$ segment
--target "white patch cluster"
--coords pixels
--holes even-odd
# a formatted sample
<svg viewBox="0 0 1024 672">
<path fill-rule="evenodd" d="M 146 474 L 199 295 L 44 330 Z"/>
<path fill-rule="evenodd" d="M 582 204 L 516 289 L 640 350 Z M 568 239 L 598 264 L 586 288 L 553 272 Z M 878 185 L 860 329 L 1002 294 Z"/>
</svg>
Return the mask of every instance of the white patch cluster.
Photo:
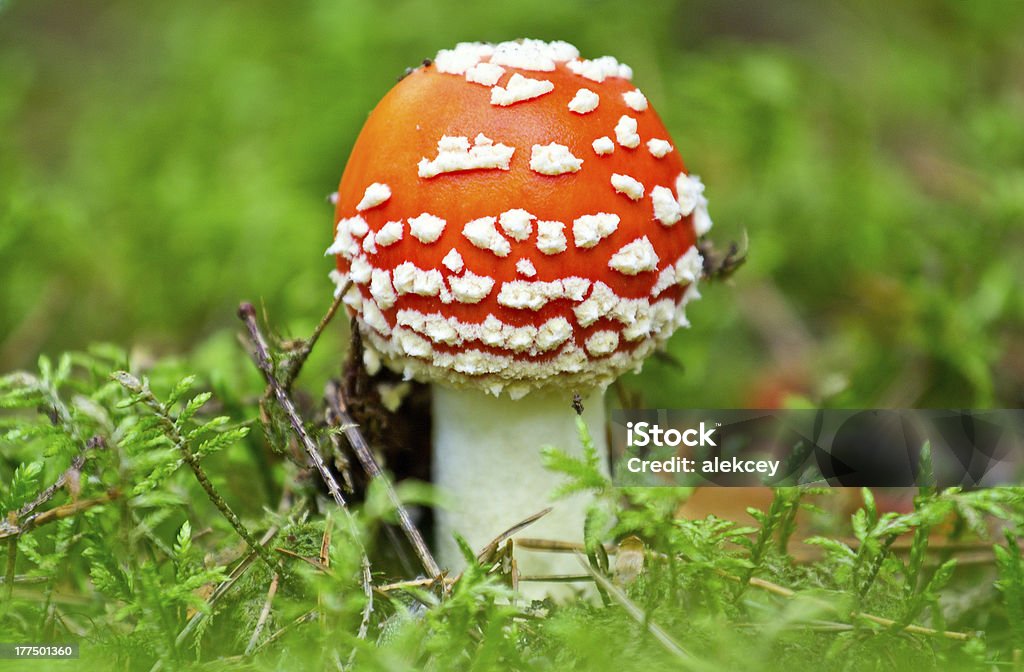
<svg viewBox="0 0 1024 672">
<path fill-rule="evenodd" d="M 612 310 L 619 302 L 619 298 L 607 284 L 599 281 L 593 283 L 593 288 L 589 297 L 573 309 L 579 326 L 588 327 L 600 318 L 610 314 Z"/>
<path fill-rule="evenodd" d="M 521 258 L 516 263 L 517 272 L 527 277 L 534 277 L 536 274 L 536 268 L 530 260 L 525 258 Z"/>
<path fill-rule="evenodd" d="M 366 324 L 378 332 L 386 336 L 391 335 L 391 328 L 380 309 L 374 301 L 363 301 L 363 319 Z"/>
<path fill-rule="evenodd" d="M 687 216 L 691 214 L 697 206 L 703 196 L 704 186 L 699 177 L 687 175 L 682 173 L 677 177 L 676 184 L 676 192 L 683 216 Z"/>
<path fill-rule="evenodd" d="M 460 253 L 453 247 L 445 256 L 442 260 L 442 264 L 447 268 L 454 273 L 460 273 L 464 267 L 464 260 Z"/>
<path fill-rule="evenodd" d="M 541 354 L 563 344 L 572 334 L 572 327 L 565 318 L 558 317 L 547 320 L 538 327 L 532 325 L 516 326 L 505 323 L 490 313 L 481 323 L 463 322 L 453 317 L 446 317 L 439 313 L 424 313 L 403 308 L 396 313 L 396 324 L 398 328 L 407 328 L 425 336 L 436 344 L 459 346 L 466 342 L 476 341 L 488 346 L 535 355 Z"/>
<path fill-rule="evenodd" d="M 354 238 L 365 236 L 369 229 L 367 222 L 361 216 L 357 215 L 353 217 L 340 219 L 337 224 L 335 239 L 325 252 L 325 256 L 340 255 L 350 260 L 359 252 L 359 244 Z"/>
<path fill-rule="evenodd" d="M 696 246 L 691 246 L 683 256 L 678 259 L 674 265 L 676 280 L 679 284 L 695 285 L 703 274 L 703 258 Z"/>
<path fill-rule="evenodd" d="M 698 237 L 705 235 L 712 227 L 712 222 L 709 215 L 707 198 L 703 195 L 704 186 L 699 176 L 693 175 L 680 174 L 676 181 L 676 192 L 683 216 L 693 213 L 694 217 L 694 228 Z"/>
<path fill-rule="evenodd" d="M 590 281 L 586 279 L 577 277 L 572 277 L 559 280 L 549 281 L 529 281 L 515 280 L 502 283 L 497 299 L 497 303 L 510 308 L 519 309 L 539 310 L 550 301 L 560 299 L 568 299 L 580 301 L 590 286 Z"/>
<path fill-rule="evenodd" d="M 501 106 L 509 106 L 519 102 L 534 99 L 551 92 L 554 88 L 554 84 L 547 80 L 528 78 L 516 72 L 507 82 L 505 87 L 497 86 L 492 87 L 490 101 L 492 105 Z"/>
<path fill-rule="evenodd" d="M 483 217 L 466 222 L 462 233 L 472 244 L 481 249 L 489 250 L 499 257 L 507 257 L 511 250 L 510 243 L 495 229 L 496 217 Z"/>
<path fill-rule="evenodd" d="M 369 226 L 365 219 L 360 216 L 347 219 L 349 230 L 352 236 L 361 238 L 367 234 L 369 230 Z"/>
<path fill-rule="evenodd" d="M 618 215 L 607 213 L 599 213 L 591 215 L 584 215 L 574 220 L 573 225 L 573 236 L 576 247 L 585 248 L 592 248 L 602 239 L 612 234 L 617 230 L 620 219 Z"/>
<path fill-rule="evenodd" d="M 594 282 L 588 299 L 581 301 L 591 284 L 584 278 L 572 278 L 562 281 L 571 299 L 578 302 L 573 311 L 579 325 L 586 328 L 600 319 L 613 320 L 623 325 L 620 332 L 605 328 L 591 334 L 581 347 L 571 340 L 574 329 L 565 317 L 550 318 L 539 326 L 513 326 L 489 314 L 482 323 L 461 322 L 453 317 L 400 309 L 392 329 L 374 299 L 364 302 L 355 286 L 346 295 L 346 304 L 362 307 L 363 319 L 361 326 L 366 338 L 365 362 L 369 371 L 378 369 L 382 357 L 392 369 L 403 370 L 407 379 L 434 380 L 441 378 L 458 386 L 482 388 L 496 395 L 506 391 L 518 397 L 533 389 L 550 386 L 550 377 L 558 375 L 558 386 L 581 387 L 606 384 L 627 369 L 637 370 L 652 348 L 669 337 L 676 328 L 690 326 L 684 310 L 688 303 L 700 297 L 695 281 L 701 272 L 702 259 L 694 246 L 684 256 L 662 271 L 650 296 L 654 298 L 674 282 L 688 287 L 679 301 L 621 298 L 604 283 Z M 473 348 L 468 342 L 476 342 L 511 353 L 505 356 Z M 543 294 L 553 294 L 553 288 L 542 283 L 527 283 Z M 542 359 L 522 359 L 523 354 L 535 357 L 556 349 L 555 355 Z M 435 344 L 461 348 L 456 353 L 434 348 Z M 331 278 L 339 285 L 345 279 L 335 272 Z M 622 339 L 633 345 L 619 350 Z"/>
<path fill-rule="evenodd" d="M 532 149 L 530 167 L 533 171 L 541 174 L 554 176 L 579 171 L 584 160 L 573 155 L 567 146 L 552 142 L 547 145 L 533 144 Z"/>
<path fill-rule="evenodd" d="M 490 57 L 494 51 L 494 47 L 489 44 L 474 42 L 464 42 L 458 44 L 452 49 L 444 49 L 439 51 L 434 58 L 434 64 L 439 72 L 451 74 L 462 75 L 470 68 L 480 62 L 482 58 Z"/>
<path fill-rule="evenodd" d="M 567 249 L 567 240 L 564 232 L 565 224 L 559 221 L 537 221 L 537 228 L 538 232 L 537 245 L 538 249 L 543 253 L 547 255 L 551 255 L 563 252 Z"/>
<path fill-rule="evenodd" d="M 375 235 L 375 244 L 383 247 L 387 247 L 401 240 L 403 236 L 403 222 L 400 220 L 386 222 Z"/>
<path fill-rule="evenodd" d="M 663 139 L 651 139 L 646 143 L 649 153 L 656 158 L 662 158 L 670 152 L 674 147 L 667 141 Z"/>
<path fill-rule="evenodd" d="M 356 257 L 350 262 L 349 276 L 352 281 L 357 284 L 366 284 L 370 279 L 373 268 L 363 257 Z"/>
<path fill-rule="evenodd" d="M 407 261 L 395 267 L 393 271 L 393 282 L 396 295 L 413 294 L 424 296 L 440 296 L 444 287 L 443 275 L 436 269 L 421 269 L 411 262 Z"/>
<path fill-rule="evenodd" d="M 418 216 L 408 219 L 410 234 L 425 244 L 431 244 L 437 241 L 443 232 L 446 225 L 446 220 L 428 213 L 423 213 Z"/>
<path fill-rule="evenodd" d="M 627 115 L 623 115 L 619 120 L 614 129 L 617 142 L 622 146 L 628 148 L 635 148 L 639 146 L 640 142 L 640 137 L 637 132 L 637 120 Z"/>
<path fill-rule="evenodd" d="M 672 226 L 678 222 L 682 217 L 681 207 L 671 189 L 663 186 L 656 186 L 652 189 L 651 196 L 655 218 L 664 226 Z"/>
<path fill-rule="evenodd" d="M 612 257 L 609 262 L 609 267 L 624 274 L 632 276 L 642 272 L 652 271 L 656 270 L 659 259 L 649 239 L 644 235 L 643 237 L 633 241 L 620 248 Z"/>
<path fill-rule="evenodd" d="M 391 197 L 392 193 L 388 185 L 381 183 L 374 182 L 367 187 L 362 198 L 355 208 L 360 212 L 376 207 L 384 203 Z"/>
<path fill-rule="evenodd" d="M 598 107 L 600 100 L 598 94 L 591 90 L 586 88 L 580 88 L 568 104 L 568 109 L 573 112 L 579 114 L 586 114 L 593 111 Z"/>
<path fill-rule="evenodd" d="M 391 308 L 397 299 L 397 296 L 391 282 L 390 273 L 386 270 L 375 268 L 372 271 L 370 285 L 370 293 L 379 308 L 383 310 Z"/>
<path fill-rule="evenodd" d="M 449 283 L 452 294 L 459 303 L 476 304 L 487 296 L 493 288 L 495 282 L 491 277 L 477 275 L 467 270 L 462 277 L 449 277 Z"/>
<path fill-rule="evenodd" d="M 643 184 L 631 176 L 616 173 L 612 175 L 610 181 L 615 191 L 624 195 L 634 201 L 640 200 L 646 191 Z"/>
<path fill-rule="evenodd" d="M 547 72 L 554 71 L 556 63 L 578 58 L 579 54 L 578 50 L 572 45 L 563 41 L 546 42 L 534 39 L 526 39 L 519 41 L 503 42 L 495 46 L 490 61 L 497 64 L 524 70 Z"/>
<path fill-rule="evenodd" d="M 491 62 L 482 62 L 474 65 L 466 70 L 465 77 L 468 82 L 480 84 L 489 87 L 496 85 L 506 70 L 499 65 Z"/>
<path fill-rule="evenodd" d="M 596 154 L 601 155 L 608 155 L 614 153 L 614 142 L 607 136 L 603 136 L 593 141 L 592 146 Z"/>
<path fill-rule="evenodd" d="M 644 94 L 637 89 L 622 93 L 622 98 L 627 106 L 637 112 L 642 112 L 648 109 L 648 101 Z"/>
<path fill-rule="evenodd" d="M 471 146 L 468 138 L 460 136 L 443 136 L 437 143 L 438 156 L 432 160 L 423 157 L 418 164 L 418 175 L 423 178 L 431 178 L 443 173 L 480 169 L 495 169 L 508 170 L 510 160 L 516 148 L 501 144 L 494 144 L 492 140 L 479 133 Z"/>
<path fill-rule="evenodd" d="M 661 295 L 667 289 L 677 284 L 677 276 L 675 266 L 670 264 L 659 272 L 655 283 L 650 290 L 650 296 L 655 298 Z"/>
<path fill-rule="evenodd" d="M 345 289 L 346 285 L 348 285 L 348 277 L 336 269 L 332 269 L 327 275 L 335 287 L 334 292 L 334 297 L 337 298 Z M 361 297 L 361 295 L 353 284 L 349 288 L 348 293 L 355 289 L 355 294 Z M 358 306 L 354 309 L 359 310 Z M 346 300 L 345 304 L 349 304 Z"/>
<path fill-rule="evenodd" d="M 536 341 L 538 349 L 543 352 L 551 349 L 560 345 L 570 338 L 572 334 L 572 325 L 564 318 L 558 317 L 546 321 L 538 330 Z"/>
<path fill-rule="evenodd" d="M 468 325 L 470 333 L 476 336 L 476 340 L 493 347 L 500 347 L 517 352 L 523 352 L 533 347 L 538 328 L 531 325 L 518 327 L 503 323 L 493 315 L 489 314 L 481 325 Z"/>
<path fill-rule="evenodd" d="M 614 57 L 604 56 L 593 60 L 581 59 L 571 60 L 566 64 L 569 70 L 578 75 L 595 82 L 600 83 L 609 77 L 619 77 L 627 80 L 632 78 L 632 70 L 629 66 L 619 63 Z"/>
<path fill-rule="evenodd" d="M 521 242 L 527 239 L 532 233 L 532 220 L 537 218 L 527 211 L 522 209 L 511 209 L 502 213 L 499 217 L 499 224 L 505 234 L 517 241 Z"/>
<path fill-rule="evenodd" d="M 593 333 L 585 342 L 585 347 L 590 354 L 596 356 L 602 356 L 610 354 L 618 347 L 619 341 L 619 337 L 618 332 L 602 330 Z"/>
<path fill-rule="evenodd" d="M 655 338 L 637 342 L 634 347 L 617 351 L 608 356 L 596 360 L 571 340 L 564 342 L 554 355 L 540 360 L 502 355 L 469 347 L 455 352 L 436 350 L 420 358 L 411 358 L 401 345 L 400 338 L 389 339 L 373 329 L 364 327 L 366 349 L 363 360 L 385 360 L 391 368 L 402 372 L 406 378 L 426 381 L 442 379 L 451 385 L 481 389 L 495 395 L 505 392 L 517 399 L 532 390 L 557 385 L 561 388 L 580 389 L 606 385 L 627 370 L 639 371 L 643 361 L 667 335 L 668 329 L 654 330 Z M 674 306 L 669 302 L 651 313 L 668 317 L 671 325 Z M 514 339 L 510 330 L 507 337 L 501 331 L 497 341 L 507 343 Z M 546 325 L 538 330 L 537 343 L 541 341 Z M 405 328 L 396 327 L 396 335 Z M 506 324 L 509 330 L 517 328 Z"/>
</svg>

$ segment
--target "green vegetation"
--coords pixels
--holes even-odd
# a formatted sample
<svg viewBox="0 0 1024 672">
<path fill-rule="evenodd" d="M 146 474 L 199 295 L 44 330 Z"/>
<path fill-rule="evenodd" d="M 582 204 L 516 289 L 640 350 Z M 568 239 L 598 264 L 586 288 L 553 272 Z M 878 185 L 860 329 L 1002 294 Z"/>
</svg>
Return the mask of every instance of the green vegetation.
<svg viewBox="0 0 1024 672">
<path fill-rule="evenodd" d="M 409 548 L 379 533 L 397 514 L 378 481 L 371 482 L 363 503 L 348 509 L 331 502 L 312 469 L 296 453 L 283 414 L 264 405 L 265 431 L 255 432 L 219 413 L 256 418 L 261 386 L 210 393 L 210 382 L 184 372 L 189 365 L 162 363 L 142 373 L 122 351 L 106 348 L 39 362 L 38 374 L 17 373 L 0 380 L 0 408 L 39 410 L 4 421 L 5 458 L 20 464 L 2 490 L 0 540 L 8 550 L 2 616 L 7 640 L 79 641 L 87 668 L 293 669 L 356 662 L 356 669 L 586 669 L 717 668 L 817 669 L 823 662 L 836 669 L 973 668 L 1010 661 L 1022 644 L 1020 627 L 1024 582 L 1017 532 L 1024 521 L 1024 490 L 1008 488 L 964 492 L 923 486 L 908 513 L 880 512 L 869 490 L 851 520 L 853 537 L 821 536 L 806 540 L 824 551 L 813 563 L 790 556 L 795 515 L 829 492 L 779 488 L 768 512 L 753 510 L 750 528 L 720 519 L 682 520 L 672 515 L 690 493 L 685 488 L 615 489 L 602 477 L 591 454 L 580 461 L 550 447 L 547 462 L 567 476 L 562 495 L 586 489 L 599 496 L 587 521 L 580 571 L 598 580 L 600 600 L 564 605 L 510 603 L 512 575 L 504 542 L 483 556 L 458 577 L 442 585 L 403 571 L 395 553 L 414 557 Z M 232 482 L 258 483 L 267 439 L 277 455 L 269 481 L 274 491 L 232 488 Z M 318 451 L 334 457 L 331 438 L 343 429 L 309 423 Z M 985 539 L 991 519 L 1006 526 L 1005 546 Z M 624 535 L 638 535 L 644 543 L 616 551 L 605 544 Z M 986 556 L 980 566 L 959 567 L 957 550 Z M 643 567 L 630 572 L 624 556 L 638 553 Z M 287 369 L 288 354 L 277 351 L 277 372 Z M 406 497 L 419 502 L 425 494 L 407 490 Z M 581 421 L 581 441 L 590 444 Z"/>
<path fill-rule="evenodd" d="M 675 519 L 688 490 L 611 488 L 591 466 L 549 451 L 550 465 L 566 473 L 566 490 L 591 489 L 601 502 L 588 520 L 585 571 L 600 587 L 596 601 L 565 606 L 509 604 L 504 546 L 445 590 L 429 584 L 386 587 L 420 575 L 415 555 L 392 535 L 396 510 L 379 482 L 356 486 L 347 513 L 332 501 L 238 338 L 238 301 L 256 298 L 274 318 L 273 360 L 318 448 L 331 461 L 346 444 L 338 428 L 325 425 L 321 391 L 348 351 L 344 319 L 331 323 L 297 377 L 298 337 L 311 333 L 330 303 L 330 210 L 326 203 L 366 113 L 405 68 L 462 39 L 566 38 L 588 55 L 613 54 L 630 64 L 690 167 L 707 183 L 716 243 L 748 239 L 750 260 L 729 284 L 710 285 L 689 313 L 694 326 L 618 390 L 624 403 L 654 406 L 1019 407 L 1024 403 L 1024 41 L 1024 4 L 997 2 L 674 2 L 356 2 L 249 3 L 0 0 L 0 373 L 0 416 L 0 641 L 80 641 L 85 669 L 317 669 L 355 663 L 356 669 L 1011 669 L 1024 650 L 1024 569 L 1020 549 L 1024 493 L 1014 488 L 969 492 L 922 487 L 908 513 L 885 512 L 866 491 L 862 503 L 843 509 L 842 495 L 780 489 L 766 511 L 752 510 L 746 523 Z M 644 569 L 630 582 L 608 544 L 630 534 L 643 538 Z M 384 415 L 364 427 L 371 442 L 408 430 L 408 417 Z M 410 479 L 397 486 L 410 506 L 436 496 Z M 795 528 L 801 516 L 810 516 L 817 535 L 805 542 Z"/>
</svg>

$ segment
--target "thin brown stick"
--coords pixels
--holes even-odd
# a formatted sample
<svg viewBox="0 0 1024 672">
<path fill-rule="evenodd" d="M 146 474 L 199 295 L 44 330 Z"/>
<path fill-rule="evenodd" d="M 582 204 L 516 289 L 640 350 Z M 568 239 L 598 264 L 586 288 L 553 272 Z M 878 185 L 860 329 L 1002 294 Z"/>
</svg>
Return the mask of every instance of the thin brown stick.
<svg viewBox="0 0 1024 672">
<path fill-rule="evenodd" d="M 574 552 L 575 556 L 583 567 L 598 585 L 602 587 L 636 622 L 644 626 L 655 639 L 668 652 L 675 656 L 682 666 L 687 669 L 694 669 L 700 666 L 695 658 L 684 649 L 666 632 L 655 623 L 649 619 L 648 615 L 637 605 L 617 586 L 593 568 L 582 553 Z"/>
<path fill-rule="evenodd" d="M 898 628 L 908 633 L 932 636 L 938 636 L 957 641 L 966 641 L 972 638 L 970 634 L 953 631 L 941 631 L 913 624 L 909 624 Z M 748 580 L 748 585 L 788 599 L 797 596 L 796 592 L 788 588 L 760 578 L 753 577 Z M 888 628 L 892 628 L 898 625 L 898 621 L 863 612 L 854 612 L 849 615 L 853 618 L 860 618 Z M 834 612 L 836 607 L 826 601 L 808 597 L 816 604 L 820 605 Z M 717 569 L 718 574 L 731 581 L 741 582 L 740 578 Z"/>
<path fill-rule="evenodd" d="M 56 480 L 53 484 L 39 493 L 33 500 L 19 509 L 17 514 L 19 518 L 24 518 L 30 514 L 41 505 L 53 497 L 56 493 L 67 481 L 71 472 L 80 471 L 84 465 L 86 457 L 83 453 L 76 455 L 68 469 L 63 472 Z"/>
<path fill-rule="evenodd" d="M 255 311 L 252 304 L 245 302 L 240 305 L 238 314 L 246 326 L 255 348 L 255 356 L 257 365 L 286 415 L 292 428 L 326 485 L 333 499 L 344 515 L 353 542 L 357 544 L 361 560 L 362 588 L 371 610 L 373 599 L 370 562 L 362 542 L 358 528 L 336 481 L 326 465 L 315 444 L 309 435 L 288 394 L 275 375 L 269 352 L 269 347 L 256 322 Z"/>
<path fill-rule="evenodd" d="M 282 385 L 275 375 L 269 352 L 269 347 L 265 338 L 257 325 L 254 306 L 247 302 L 243 302 L 238 309 L 238 315 L 246 326 L 255 349 L 255 357 L 256 363 L 272 391 L 278 403 L 284 411 L 294 432 L 325 483 L 332 497 L 340 508 L 348 513 L 347 505 L 335 479 L 328 469 L 314 442 L 308 433 L 292 401 Z"/>
<path fill-rule="evenodd" d="M 518 580 L 521 582 L 546 582 L 561 583 L 584 582 L 593 582 L 593 578 L 587 574 L 560 574 L 556 575 L 519 575 Z"/>
<path fill-rule="evenodd" d="M 19 536 L 43 525 L 72 516 L 96 506 L 102 505 L 118 499 L 121 495 L 119 491 L 112 489 L 105 494 L 99 497 L 74 502 L 56 507 L 31 516 L 24 521 L 19 527 L 9 523 L 0 531 L 0 540 Z"/>
<path fill-rule="evenodd" d="M 262 649 L 276 641 L 288 632 L 297 627 L 304 624 L 318 619 L 317 609 L 313 609 L 295 619 L 278 630 L 257 646 L 253 650 L 249 655 L 253 656 L 261 651 Z"/>
<path fill-rule="evenodd" d="M 531 525 L 552 511 L 554 507 L 547 507 L 515 524 L 504 531 L 483 547 L 477 556 L 477 562 L 483 564 L 490 560 L 496 552 L 499 547 L 507 540 L 520 531 Z M 516 542 L 518 546 L 523 546 L 518 539 Z"/>
<path fill-rule="evenodd" d="M 272 578 L 265 601 L 251 637 L 245 650 L 245 655 L 250 655 L 255 647 L 270 615 L 272 603 L 278 589 L 279 579 L 279 574 L 275 572 Z"/>
<path fill-rule="evenodd" d="M 212 606 L 236 584 L 257 557 L 255 551 L 250 550 L 248 554 L 240 560 L 228 576 L 226 580 L 218 584 L 207 600 L 207 605 Z M 197 611 L 188 622 L 176 639 L 175 644 L 179 647 L 185 639 L 198 624 L 206 614 L 202 611 Z M 279 527 L 275 525 L 266 531 L 259 541 L 260 545 L 265 546 L 269 544 L 279 531 Z"/>
<path fill-rule="evenodd" d="M 363 469 L 372 480 L 378 480 L 383 486 L 391 504 L 396 508 L 400 526 L 413 548 L 428 576 L 440 577 L 442 572 L 419 531 L 390 481 L 383 472 L 372 453 L 366 441 L 348 412 L 343 390 L 336 381 L 330 381 L 324 394 L 328 403 L 336 413 L 339 424 Z"/>
<path fill-rule="evenodd" d="M 5 574 L 4 578 L 5 592 L 5 606 L 3 613 L 5 616 L 12 601 L 15 572 L 15 568 L 17 560 L 17 550 L 18 536 L 12 536 L 8 542 L 8 549 Z"/>
<path fill-rule="evenodd" d="M 581 543 L 546 539 L 523 537 L 516 539 L 517 547 L 531 550 L 564 553 L 585 552 L 585 545 Z M 612 554 L 616 553 L 617 548 L 615 544 L 605 544 L 605 549 L 607 553 Z"/>
<path fill-rule="evenodd" d="M 28 585 L 46 583 L 52 579 L 47 576 L 15 575 L 13 578 L 13 583 L 20 585 Z M 6 577 L 0 577 L 0 584 L 6 583 Z"/>
<path fill-rule="evenodd" d="M 319 561 L 318 559 L 304 556 L 289 549 L 280 547 L 276 547 L 274 551 L 304 562 L 310 565 L 321 572 L 328 574 L 330 574 L 329 568 Z"/>
<path fill-rule="evenodd" d="M 398 590 L 402 590 L 419 587 L 428 588 L 434 585 L 438 581 L 432 577 L 425 577 L 416 579 L 409 580 L 385 584 L 375 587 L 375 591 L 382 594 Z"/>
<path fill-rule="evenodd" d="M 326 328 L 332 320 L 342 303 L 344 294 L 351 284 L 351 279 L 337 295 L 325 314 L 320 321 L 309 338 L 304 340 L 298 351 L 289 359 L 284 384 L 284 388 L 289 392 L 293 382 L 299 375 L 313 348 Z"/>
</svg>

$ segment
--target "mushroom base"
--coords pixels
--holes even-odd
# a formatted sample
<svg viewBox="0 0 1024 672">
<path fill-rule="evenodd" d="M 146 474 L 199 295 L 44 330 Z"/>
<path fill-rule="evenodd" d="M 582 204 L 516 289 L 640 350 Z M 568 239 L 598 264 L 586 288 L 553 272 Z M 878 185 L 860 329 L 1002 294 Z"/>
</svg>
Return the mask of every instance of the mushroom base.
<svg viewBox="0 0 1024 672">
<path fill-rule="evenodd" d="M 555 501 L 550 496 L 567 478 L 542 466 L 541 447 L 552 445 L 575 457 L 584 454 L 576 427 L 571 391 L 535 392 L 515 401 L 478 391 L 433 386 L 433 478 L 435 485 L 452 498 L 448 507 L 436 512 L 436 543 L 439 563 L 456 573 L 466 564 L 452 535 L 457 531 L 476 552 L 504 531 L 548 506 L 554 507 L 550 513 L 521 532 L 521 536 L 581 543 L 586 510 L 592 499 L 586 492 Z M 573 554 L 547 553 L 515 549 L 520 575 L 579 574 L 581 569 Z M 590 431 L 603 471 L 609 470 L 602 389 L 585 397 L 583 418 Z M 521 582 L 520 590 L 523 597 L 566 596 L 582 589 L 583 584 Z"/>
</svg>

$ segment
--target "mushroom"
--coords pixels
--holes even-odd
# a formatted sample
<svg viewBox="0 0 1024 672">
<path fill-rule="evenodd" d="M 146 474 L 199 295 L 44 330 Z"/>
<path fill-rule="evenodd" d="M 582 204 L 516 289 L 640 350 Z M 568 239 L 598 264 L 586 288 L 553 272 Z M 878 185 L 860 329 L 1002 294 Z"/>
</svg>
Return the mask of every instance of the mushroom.
<svg viewBox="0 0 1024 672">
<path fill-rule="evenodd" d="M 700 179 L 688 174 L 663 125 L 643 94 L 631 84 L 632 69 L 609 56 L 587 61 L 568 43 L 522 40 L 497 44 L 463 43 L 441 53 L 400 80 L 369 115 L 349 158 L 337 194 L 334 241 L 327 252 L 338 256 L 335 283 L 364 338 L 366 367 L 373 373 L 383 364 L 409 378 L 433 383 L 433 481 L 454 497 L 451 507 L 436 514 L 440 561 L 453 569 L 463 563 L 452 533 L 459 532 L 474 549 L 546 505 L 563 478 L 545 469 L 539 449 L 546 444 L 581 455 L 572 402 L 575 392 L 583 396 L 584 419 L 607 470 L 603 390 L 623 372 L 639 370 L 645 358 L 678 328 L 689 325 L 683 308 L 695 297 L 703 263 L 695 243 L 711 226 Z M 587 496 L 554 503 L 554 511 L 530 528 L 529 535 L 574 541 L 581 539 Z M 519 557 L 521 572 L 574 571 L 556 566 L 550 554 Z"/>
</svg>

